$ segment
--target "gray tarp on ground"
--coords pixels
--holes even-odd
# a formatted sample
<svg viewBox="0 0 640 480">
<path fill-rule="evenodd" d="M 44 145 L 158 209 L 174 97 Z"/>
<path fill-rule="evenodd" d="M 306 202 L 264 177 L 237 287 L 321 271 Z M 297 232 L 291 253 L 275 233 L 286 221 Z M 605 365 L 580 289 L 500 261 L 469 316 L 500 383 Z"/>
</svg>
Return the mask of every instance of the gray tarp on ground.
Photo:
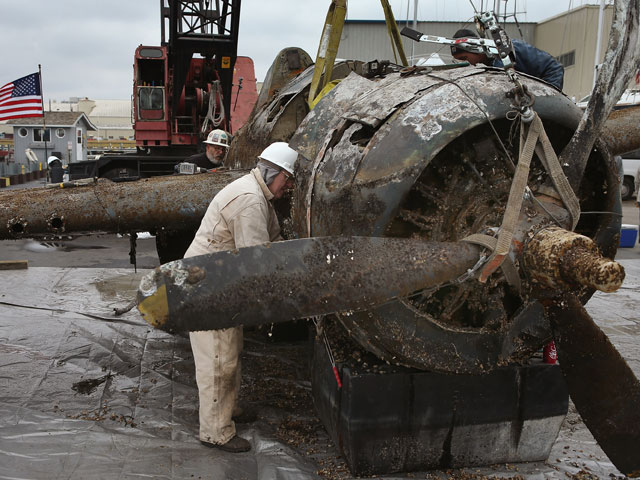
<svg viewBox="0 0 640 480">
<path fill-rule="evenodd" d="M 110 323 L 75 313 L 28 309 L 3 305 L 1 309 L 0 348 L 0 477 L 5 478 L 171 478 L 286 479 L 315 478 L 315 468 L 284 445 L 265 434 L 258 421 L 248 427 L 239 427 L 241 434 L 252 441 L 253 454 L 236 456 L 202 447 L 197 439 L 197 391 L 194 380 L 192 357 L 188 340 L 153 329 L 139 319 L 136 309 L 122 317 L 122 321 Z M 116 295 L 116 291 L 130 293 L 137 288 L 139 275 L 132 275 L 130 270 L 33 268 L 28 270 L 0 273 L 1 301 L 36 307 L 55 308 L 112 318 L 111 308 L 128 303 L 126 297 Z M 93 380 L 96 385 L 78 382 Z"/>
<path fill-rule="evenodd" d="M 141 275 L 122 269 L 41 268 L 0 272 L 0 402 L 0 478 L 50 479 L 135 478 L 295 479 L 318 478 L 317 471 L 330 478 L 350 478 L 327 436 L 309 418 L 314 416 L 303 364 L 284 371 L 279 366 L 300 362 L 277 358 L 283 350 L 250 339 L 242 360 L 248 365 L 241 395 L 252 402 L 258 413 L 258 421 L 239 426 L 239 433 L 251 441 L 254 450 L 247 454 L 234 455 L 202 447 L 197 439 L 197 397 L 191 352 L 187 338 L 168 335 L 145 325 L 134 310 L 112 323 L 85 315 L 112 318 L 112 308 L 123 306 L 131 299 Z M 462 471 L 390 476 L 384 478 L 445 478 L 474 475 L 521 476 L 531 479 L 556 478 L 608 478 L 619 474 L 593 440 L 575 412 L 571 412 L 547 463 L 472 468 Z M 621 292 L 611 295 L 597 295 L 588 306 L 636 372 L 640 374 L 638 270 L 634 262 L 626 261 L 627 279 Z M 292 441 L 295 431 L 283 428 L 294 419 L 310 428 L 315 439 L 301 447 Z M 257 377 L 271 378 L 274 391 L 255 390 Z M 299 397 L 294 408 L 282 400 L 286 395 Z"/>
</svg>

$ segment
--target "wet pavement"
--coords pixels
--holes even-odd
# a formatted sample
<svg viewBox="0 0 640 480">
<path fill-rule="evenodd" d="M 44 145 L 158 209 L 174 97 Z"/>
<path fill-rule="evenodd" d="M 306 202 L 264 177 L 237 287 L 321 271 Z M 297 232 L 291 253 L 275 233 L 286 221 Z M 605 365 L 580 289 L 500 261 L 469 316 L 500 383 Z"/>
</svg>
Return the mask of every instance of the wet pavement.
<svg viewBox="0 0 640 480">
<path fill-rule="evenodd" d="M 130 237 L 113 234 L 98 234 L 89 236 L 59 236 L 46 239 L 25 239 L 0 241 L 1 250 L 0 260 L 28 260 L 30 267 L 67 267 L 90 268 L 133 268 L 130 262 L 129 254 L 130 248 Z M 155 248 L 155 238 L 149 235 L 142 235 L 136 241 L 136 266 L 141 269 L 151 269 L 159 264 Z"/>
<path fill-rule="evenodd" d="M 257 413 L 257 421 L 237 426 L 240 434 L 252 442 L 253 452 L 236 456 L 202 447 L 197 440 L 197 394 L 188 339 L 155 330 L 144 324 L 135 310 L 115 319 L 112 309 L 126 305 L 133 298 L 141 275 L 158 264 L 153 237 L 137 240 L 138 273 L 129 264 L 129 240 L 112 234 L 73 238 L 65 237 L 43 241 L 25 240 L 0 242 L 0 260 L 28 259 L 28 270 L 0 271 L 0 478 L 180 478 L 277 479 L 352 478 L 344 462 L 315 415 L 310 394 L 308 364 L 310 348 L 307 341 L 274 343 L 267 332 L 259 329 L 247 332 L 243 357 L 243 383 L 240 400 Z M 622 477 L 594 440 L 572 405 L 547 462 L 495 465 L 487 467 L 390 475 L 375 478 L 397 479 L 420 478 L 473 478 L 582 479 Z M 640 377 L 640 273 L 640 250 L 636 242 L 634 248 L 620 249 L 618 257 L 628 273 L 622 289 L 613 294 L 596 294 L 586 308 Z M 625 202 L 625 223 L 637 223 L 638 211 L 632 202 Z"/>
</svg>

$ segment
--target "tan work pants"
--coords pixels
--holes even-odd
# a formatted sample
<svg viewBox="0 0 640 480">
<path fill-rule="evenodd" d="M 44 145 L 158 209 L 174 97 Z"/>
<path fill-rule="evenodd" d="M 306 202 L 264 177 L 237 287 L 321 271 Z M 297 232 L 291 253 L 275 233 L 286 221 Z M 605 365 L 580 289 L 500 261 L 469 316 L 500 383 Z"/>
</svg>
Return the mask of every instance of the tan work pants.
<svg viewBox="0 0 640 480">
<path fill-rule="evenodd" d="M 242 326 L 220 330 L 190 332 L 190 340 L 195 362 L 196 378 L 199 394 L 199 407 L 200 439 L 207 442 L 218 444 L 227 443 L 236 433 L 235 425 L 231 418 L 238 394 L 241 380 L 241 365 L 239 356 L 242 350 L 243 340 Z"/>
</svg>

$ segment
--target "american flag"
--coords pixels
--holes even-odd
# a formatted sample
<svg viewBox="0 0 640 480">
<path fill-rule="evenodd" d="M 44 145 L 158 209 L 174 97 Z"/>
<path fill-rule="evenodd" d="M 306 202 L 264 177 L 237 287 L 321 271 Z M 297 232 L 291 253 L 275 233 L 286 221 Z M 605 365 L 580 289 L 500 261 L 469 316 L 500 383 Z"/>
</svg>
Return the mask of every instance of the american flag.
<svg viewBox="0 0 640 480">
<path fill-rule="evenodd" d="M 42 96 L 40 85 L 40 77 L 39 73 L 34 73 L 8 83 L 0 88 L 0 120 L 29 117 L 43 117 Z"/>
</svg>

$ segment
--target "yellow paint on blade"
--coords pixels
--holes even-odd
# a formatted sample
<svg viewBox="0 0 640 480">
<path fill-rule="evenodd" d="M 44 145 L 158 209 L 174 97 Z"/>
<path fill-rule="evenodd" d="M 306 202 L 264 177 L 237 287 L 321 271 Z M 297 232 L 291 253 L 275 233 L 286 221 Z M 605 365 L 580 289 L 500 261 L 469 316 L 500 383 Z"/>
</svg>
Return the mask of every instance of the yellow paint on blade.
<svg viewBox="0 0 640 480">
<path fill-rule="evenodd" d="M 137 307 L 146 322 L 156 328 L 163 328 L 169 317 L 167 294 L 166 289 L 166 285 L 161 285 L 153 295 L 146 297 L 143 301 L 139 303 Z"/>
</svg>

